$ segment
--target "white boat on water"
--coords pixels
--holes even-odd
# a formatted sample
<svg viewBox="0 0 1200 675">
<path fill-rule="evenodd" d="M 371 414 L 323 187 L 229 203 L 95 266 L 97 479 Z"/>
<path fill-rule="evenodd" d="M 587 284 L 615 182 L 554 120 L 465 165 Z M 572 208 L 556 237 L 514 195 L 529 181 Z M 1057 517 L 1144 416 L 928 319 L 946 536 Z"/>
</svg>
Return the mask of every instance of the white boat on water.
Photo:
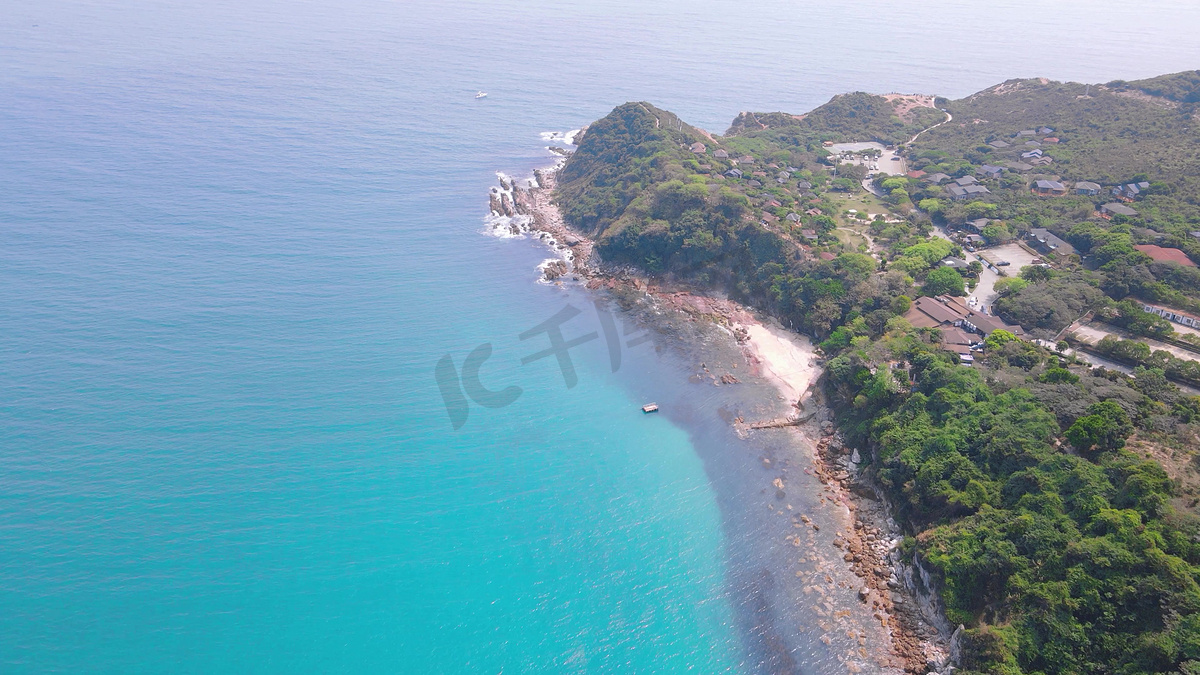
<svg viewBox="0 0 1200 675">
<path fill-rule="evenodd" d="M 486 92 L 480 91 L 475 95 L 475 99 L 480 99 L 485 98 L 489 95 Z"/>
</svg>

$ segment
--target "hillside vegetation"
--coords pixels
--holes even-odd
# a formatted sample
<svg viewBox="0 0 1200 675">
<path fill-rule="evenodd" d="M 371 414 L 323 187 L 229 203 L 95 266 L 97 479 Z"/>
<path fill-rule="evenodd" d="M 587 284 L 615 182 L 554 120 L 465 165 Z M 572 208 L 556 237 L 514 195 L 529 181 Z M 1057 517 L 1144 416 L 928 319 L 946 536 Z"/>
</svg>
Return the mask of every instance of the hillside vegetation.
<svg viewBox="0 0 1200 675">
<path fill-rule="evenodd" d="M 930 344 L 929 335 L 897 330 L 870 344 L 846 350 L 828 364 L 831 386 L 844 411 L 840 428 L 857 447 L 870 449 L 873 467 L 911 534 L 908 551 L 923 558 L 943 579 L 942 595 L 951 621 L 964 624 L 962 673 L 1195 673 L 1200 666 L 1200 529 L 1195 518 L 1180 515 L 1169 505 L 1176 488 L 1160 465 L 1122 449 L 1132 429 L 1166 413 L 1187 421 L 1200 414 L 1198 400 L 1180 396 L 1159 374 L 1145 373 L 1133 378 L 1101 371 L 1088 372 L 1030 345 L 1013 342 L 998 346 L 983 369 L 964 368 Z M 1067 442 L 1083 450 L 1067 453 Z"/>
<path fill-rule="evenodd" d="M 884 97 L 860 92 L 835 96 L 831 101 L 804 115 L 793 115 L 785 113 L 741 113 L 733 122 L 726 135 L 735 136 L 751 136 L 765 132 L 764 136 L 822 141 L 851 139 L 861 141 L 878 141 L 887 144 L 902 143 L 923 129 L 944 119 L 944 115 L 936 109 L 925 107 L 914 108 L 902 118 L 893 102 Z"/>
<path fill-rule="evenodd" d="M 1194 70 L 1128 82 L 1120 81 L 1109 82 L 1108 87 L 1118 91 L 1127 91 L 1136 90 L 1152 96 L 1159 97 L 1172 101 L 1184 103 L 1193 103 L 1200 102 L 1200 70 Z"/>
<path fill-rule="evenodd" d="M 1168 380 L 1199 381 L 1195 364 L 1131 341 L 1101 344 L 1113 357 L 1138 366 L 1131 375 L 1094 369 L 1000 329 L 989 333 L 970 368 L 942 347 L 938 329 L 914 328 L 905 317 L 919 295 L 962 295 L 981 267 L 945 268 L 946 257 L 965 255 L 958 243 L 928 236 L 935 222 L 957 230 L 973 219 L 986 246 L 1025 238 L 1033 228 L 1047 228 L 1077 250 L 1046 253 L 1047 264 L 1014 269 L 996 284 L 998 311 L 1034 336 L 1052 336 L 1087 311 L 1140 335 L 1168 336 L 1172 324 L 1142 311 L 1135 298 L 1200 311 L 1200 269 L 1152 258 L 1134 247 L 1143 243 L 1178 249 L 1200 262 L 1200 165 L 1195 72 L 1093 86 L 1017 79 L 957 101 L 936 100 L 955 117 L 903 149 L 913 174 L 874 178 L 887 212 L 872 220 L 845 208 L 867 174 L 860 162 L 834 164 L 825 142 L 878 140 L 899 144 L 946 118 L 940 110 L 861 93 L 840 96 L 809 114 L 742 113 L 724 136 L 712 136 L 647 103 L 626 103 L 590 127 L 561 172 L 557 198 L 568 224 L 594 237 L 600 258 L 666 279 L 720 289 L 815 337 L 828 357 L 828 381 L 842 428 L 888 493 L 909 536 L 904 550 L 935 569 L 951 620 L 965 624 L 964 673 L 1200 673 L 1200 520 L 1176 505 L 1196 502 L 1154 462 L 1126 450 L 1126 438 L 1194 449 L 1200 445 L 1200 397 L 1186 396 Z M 1117 199 L 1112 189 L 1132 182 L 1142 188 L 1120 197 L 1134 215 L 1101 214 L 1100 207 Z M 975 178 L 987 191 L 953 199 L 945 178 Z M 1037 180 L 1066 183 L 1053 197 L 1037 191 Z M 1099 194 L 1074 194 L 1075 181 L 1099 183 Z M 1021 161 L 1033 148 L 1044 158 L 1037 166 Z"/>
<path fill-rule="evenodd" d="M 1166 196 L 1173 196 L 1172 204 L 1200 205 L 1200 123 L 1194 103 L 1175 105 L 1173 99 L 1160 102 L 1126 94 L 1136 90 L 1132 82 L 1118 90 L 1103 86 L 1030 80 L 1013 80 L 946 105 L 956 119 L 920 137 L 916 149 L 944 152 L 949 157 L 981 164 L 993 159 L 1013 160 L 1014 150 L 996 150 L 986 144 L 999 138 L 1025 150 L 1024 142 L 1054 135 L 1062 142 L 1040 147 L 1055 159 L 1049 172 L 1071 181 L 1090 181 L 1110 185 L 1130 181 L 1134 175 L 1145 174 L 1150 180 L 1170 183 Z M 1052 132 L 1019 138 L 1020 130 L 1034 130 L 1048 126 Z M 1177 88 L 1151 88 L 1177 95 L 1185 91 L 1185 84 Z"/>
</svg>

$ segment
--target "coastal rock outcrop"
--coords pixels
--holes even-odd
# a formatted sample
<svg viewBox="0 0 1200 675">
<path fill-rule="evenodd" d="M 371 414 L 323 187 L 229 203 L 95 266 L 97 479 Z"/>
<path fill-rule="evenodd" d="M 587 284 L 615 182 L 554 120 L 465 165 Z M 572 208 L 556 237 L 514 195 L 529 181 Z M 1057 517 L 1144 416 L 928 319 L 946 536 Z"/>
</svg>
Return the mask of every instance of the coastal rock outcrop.
<svg viewBox="0 0 1200 675">
<path fill-rule="evenodd" d="M 568 273 L 569 268 L 566 262 L 562 260 L 552 260 L 542 265 L 543 278 L 547 281 L 552 282 Z"/>
</svg>

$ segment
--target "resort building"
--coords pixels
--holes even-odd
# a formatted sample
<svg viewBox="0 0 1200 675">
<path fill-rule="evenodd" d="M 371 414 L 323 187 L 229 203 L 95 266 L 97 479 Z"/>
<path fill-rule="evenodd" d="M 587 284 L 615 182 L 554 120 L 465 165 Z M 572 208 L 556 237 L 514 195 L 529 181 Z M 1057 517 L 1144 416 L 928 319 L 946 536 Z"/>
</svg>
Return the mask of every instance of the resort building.
<svg viewBox="0 0 1200 675">
<path fill-rule="evenodd" d="M 981 313 L 969 307 L 962 298 L 944 295 L 935 298 L 923 297 L 917 299 L 904 317 L 912 326 L 920 328 L 938 328 L 944 330 L 951 327 L 962 329 L 969 333 L 977 333 L 985 337 L 995 330 L 1002 329 L 1017 335 L 1023 335 L 1025 331 L 1018 325 L 1007 324 L 997 317 Z"/>
<path fill-rule="evenodd" d="M 1033 187 L 1033 193 L 1043 196 L 1062 196 L 1067 193 L 1067 189 L 1061 182 L 1048 180 L 1037 180 Z"/>
<path fill-rule="evenodd" d="M 947 187 L 950 198 L 955 201 L 961 201 L 991 193 L 985 186 L 974 184 L 963 187 L 958 184 L 952 184 Z"/>
<path fill-rule="evenodd" d="M 1099 212 L 1102 217 L 1107 219 L 1116 215 L 1120 215 L 1130 217 L 1138 216 L 1138 212 L 1132 208 L 1117 202 L 1102 205 Z"/>
<path fill-rule="evenodd" d="M 1200 328 L 1200 320 L 1195 317 L 1179 313 L 1175 310 L 1170 309 L 1147 303 L 1141 303 L 1145 312 L 1155 314 L 1169 320 L 1189 327 Z"/>
<path fill-rule="evenodd" d="M 1070 255 L 1075 253 L 1075 249 L 1068 243 L 1050 232 L 1045 228 L 1032 228 L 1028 238 L 1028 243 L 1034 248 L 1040 252 L 1045 254 L 1054 253 L 1061 255 Z"/>
<path fill-rule="evenodd" d="M 979 172 L 987 178 L 998 178 L 1005 172 L 1003 167 L 985 164 L 980 167 Z"/>
<path fill-rule="evenodd" d="M 1135 245 L 1134 248 L 1139 251 L 1146 254 L 1154 260 L 1160 262 L 1172 262 L 1187 267 L 1196 267 L 1196 265 L 1182 250 L 1175 248 L 1168 248 L 1150 244 L 1144 245 Z"/>
<path fill-rule="evenodd" d="M 1137 183 L 1130 183 L 1112 188 L 1112 194 L 1125 201 L 1133 201 L 1146 189 L 1150 186 L 1149 182 L 1142 181 Z"/>
</svg>

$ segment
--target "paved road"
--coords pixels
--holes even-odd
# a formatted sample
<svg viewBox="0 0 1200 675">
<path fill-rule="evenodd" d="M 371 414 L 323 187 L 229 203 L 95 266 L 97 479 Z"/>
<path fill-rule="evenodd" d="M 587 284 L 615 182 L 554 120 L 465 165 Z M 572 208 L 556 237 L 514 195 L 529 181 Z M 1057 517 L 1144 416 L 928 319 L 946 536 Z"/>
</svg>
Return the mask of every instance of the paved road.
<svg viewBox="0 0 1200 675">
<path fill-rule="evenodd" d="M 882 152 L 882 154 L 878 161 L 876 173 L 880 173 L 892 175 L 903 175 L 907 173 L 907 167 L 906 162 L 903 158 L 898 156 L 896 150 L 889 150 L 885 148 Z"/>
<path fill-rule="evenodd" d="M 1094 367 L 1103 367 L 1107 369 L 1132 375 L 1134 371 L 1132 367 L 1110 360 L 1098 355 L 1087 352 L 1069 349 L 1065 353 L 1074 355 L 1080 360 Z M 1172 383 L 1184 393 L 1193 396 L 1200 396 L 1200 389 L 1184 383 L 1172 381 Z"/>
<path fill-rule="evenodd" d="M 862 181 L 863 188 L 879 197 L 885 196 L 882 191 L 875 188 L 871 181 L 874 174 L 901 175 L 907 174 L 908 170 L 906 159 L 897 155 L 897 150 L 890 150 L 876 143 L 860 145 L 878 146 L 882 153 L 877 163 L 867 178 Z M 914 135 L 905 145 L 909 145 L 916 141 L 919 136 L 932 129 L 951 121 L 953 117 L 949 112 L 942 110 L 946 115 L 946 119 L 923 130 Z"/>
<path fill-rule="evenodd" d="M 972 306 L 980 308 L 985 314 L 993 314 L 992 307 L 996 294 L 994 287 L 995 283 L 1002 277 L 987 266 L 981 259 L 980 263 L 984 266 L 975 289 L 968 292 L 968 301 Z M 934 236 L 953 242 L 950 236 L 941 226 L 935 225 L 933 229 Z M 964 252 L 968 261 L 978 260 L 975 254 Z"/>
<path fill-rule="evenodd" d="M 1074 332 L 1078 338 L 1088 343 L 1095 344 L 1108 335 L 1123 339 L 1130 339 L 1145 343 L 1152 351 L 1165 350 L 1180 359 L 1196 361 L 1200 361 L 1200 355 L 1189 350 L 1152 339 L 1133 335 L 1116 327 L 1106 324 L 1094 322 L 1077 326 Z"/>
<path fill-rule="evenodd" d="M 995 284 L 1001 277 L 990 269 L 985 265 L 980 274 L 979 280 L 975 288 L 970 297 L 976 299 L 978 306 L 983 307 L 985 313 L 992 314 L 992 307 L 997 295 L 994 288 Z"/>
</svg>

